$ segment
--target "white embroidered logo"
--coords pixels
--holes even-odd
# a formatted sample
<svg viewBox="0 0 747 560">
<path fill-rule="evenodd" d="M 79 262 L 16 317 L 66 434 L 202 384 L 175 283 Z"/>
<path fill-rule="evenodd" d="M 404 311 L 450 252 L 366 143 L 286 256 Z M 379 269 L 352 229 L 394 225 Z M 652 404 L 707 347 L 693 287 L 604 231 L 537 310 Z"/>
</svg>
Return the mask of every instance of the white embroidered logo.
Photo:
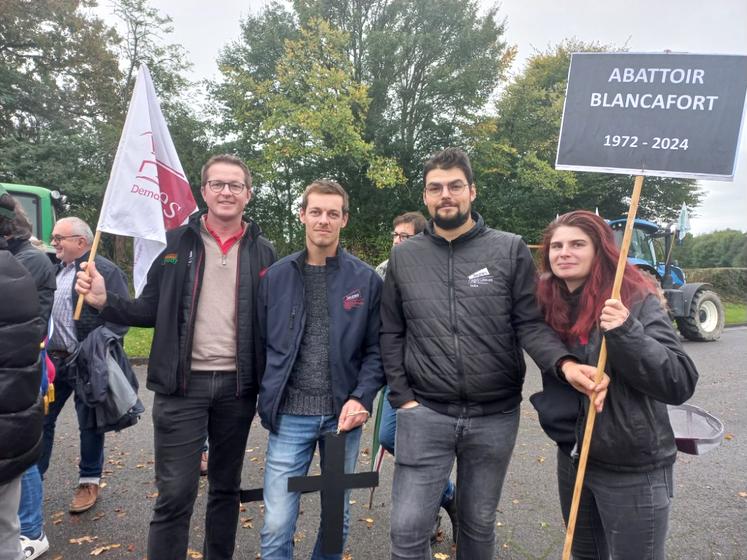
<svg viewBox="0 0 747 560">
<path fill-rule="evenodd" d="M 489 272 L 487 268 L 482 268 L 468 276 L 468 283 L 470 287 L 474 288 L 487 284 L 492 284 L 494 278 Z"/>
</svg>

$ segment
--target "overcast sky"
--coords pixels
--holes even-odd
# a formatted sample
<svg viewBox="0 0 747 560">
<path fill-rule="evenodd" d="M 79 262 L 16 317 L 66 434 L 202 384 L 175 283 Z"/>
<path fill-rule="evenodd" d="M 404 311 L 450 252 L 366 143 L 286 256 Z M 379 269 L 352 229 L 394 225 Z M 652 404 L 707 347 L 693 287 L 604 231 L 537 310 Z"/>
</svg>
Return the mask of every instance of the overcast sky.
<svg viewBox="0 0 747 560">
<path fill-rule="evenodd" d="M 656 52 L 665 50 L 709 54 L 747 54 L 747 0 L 503 0 L 500 4 L 499 17 L 505 17 L 507 22 L 506 41 L 518 47 L 518 56 L 512 72 L 520 71 L 528 57 L 538 51 L 543 51 L 567 38 L 618 46 L 626 45 L 631 52 Z M 239 21 L 248 14 L 256 13 L 270 2 L 263 0 L 219 0 L 207 3 L 202 0 L 151 0 L 151 5 L 173 18 L 175 30 L 172 40 L 185 46 L 194 65 L 192 79 L 217 78 L 216 56 L 221 47 L 239 36 Z M 747 231 L 747 134 L 743 130 L 734 182 L 700 182 L 705 192 L 704 200 L 691 219 L 693 234 L 728 228 Z M 106 0 L 100 0 L 102 5 L 97 12 L 111 22 Z M 486 6 L 493 3 L 480 0 Z"/>
</svg>

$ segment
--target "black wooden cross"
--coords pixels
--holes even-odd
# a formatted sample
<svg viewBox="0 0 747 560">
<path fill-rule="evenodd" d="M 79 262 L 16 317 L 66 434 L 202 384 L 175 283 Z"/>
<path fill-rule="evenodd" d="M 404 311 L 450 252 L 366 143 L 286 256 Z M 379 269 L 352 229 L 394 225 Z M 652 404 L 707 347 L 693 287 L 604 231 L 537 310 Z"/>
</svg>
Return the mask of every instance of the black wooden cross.
<svg viewBox="0 0 747 560">
<path fill-rule="evenodd" d="M 288 491 L 306 493 L 321 491 L 322 511 L 321 527 L 322 549 L 323 554 L 340 554 L 343 548 L 343 526 L 345 499 L 345 490 L 356 488 L 368 488 L 378 486 L 378 471 L 348 474 L 344 473 L 346 433 L 338 434 L 331 432 L 324 435 L 325 451 L 322 463 L 322 475 L 292 477 L 288 479 Z M 241 502 L 259 501 L 263 499 L 263 489 L 241 490 Z"/>
</svg>

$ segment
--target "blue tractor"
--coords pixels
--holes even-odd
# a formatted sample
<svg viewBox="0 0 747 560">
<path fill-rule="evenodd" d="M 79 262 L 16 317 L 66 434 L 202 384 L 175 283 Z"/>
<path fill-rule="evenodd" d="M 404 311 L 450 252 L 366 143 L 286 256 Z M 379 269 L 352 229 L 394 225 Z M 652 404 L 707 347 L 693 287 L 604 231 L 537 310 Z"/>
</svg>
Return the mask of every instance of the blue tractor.
<svg viewBox="0 0 747 560">
<path fill-rule="evenodd" d="M 670 314 L 676 322 L 680 333 L 689 340 L 702 341 L 710 341 L 719 339 L 724 327 L 725 314 L 723 305 L 719 297 L 708 283 L 687 283 L 682 269 L 672 264 L 671 257 L 674 240 L 674 232 L 668 228 L 662 228 L 652 222 L 636 218 L 628 256 L 630 263 L 655 277 L 667 299 Z M 624 218 L 609 221 L 619 246 L 622 240 L 626 221 Z"/>
</svg>

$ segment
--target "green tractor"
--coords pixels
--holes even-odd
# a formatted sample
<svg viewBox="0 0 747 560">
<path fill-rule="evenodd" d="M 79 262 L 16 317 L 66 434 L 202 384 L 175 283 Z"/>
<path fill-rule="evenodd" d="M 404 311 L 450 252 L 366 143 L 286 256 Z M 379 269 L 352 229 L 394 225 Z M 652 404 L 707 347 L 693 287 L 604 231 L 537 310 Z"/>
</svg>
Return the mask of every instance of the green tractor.
<svg viewBox="0 0 747 560">
<path fill-rule="evenodd" d="M 67 202 L 67 197 L 56 190 L 50 190 L 44 187 L 5 183 L 0 183 L 22 206 L 32 225 L 33 236 L 44 243 L 46 251 L 54 259 L 55 252 L 49 244 L 53 228 L 57 218 L 57 212 L 63 212 L 70 208 Z"/>
<path fill-rule="evenodd" d="M 662 228 L 652 222 L 641 219 L 635 219 L 628 258 L 630 263 L 655 277 L 667 299 L 670 314 L 675 321 L 681 334 L 687 339 L 697 341 L 713 341 L 719 338 L 724 328 L 725 314 L 723 305 L 719 297 L 708 283 L 687 283 L 682 269 L 671 263 L 671 256 L 674 240 L 674 232 L 668 228 Z M 626 219 L 608 221 L 615 234 L 618 245 L 622 242 Z"/>
</svg>

